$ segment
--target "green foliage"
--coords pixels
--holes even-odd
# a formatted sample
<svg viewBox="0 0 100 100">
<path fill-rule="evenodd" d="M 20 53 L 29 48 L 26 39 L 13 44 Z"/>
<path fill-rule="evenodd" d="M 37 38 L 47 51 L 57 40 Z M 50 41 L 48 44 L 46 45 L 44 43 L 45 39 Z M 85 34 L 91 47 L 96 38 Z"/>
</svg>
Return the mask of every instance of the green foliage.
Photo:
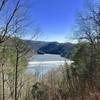
<svg viewBox="0 0 100 100">
<path fill-rule="evenodd" d="M 10 73 L 14 74 L 15 70 L 16 58 L 16 51 L 15 47 L 5 46 L 1 45 L 0 48 L 0 56 L 3 62 L 4 59 L 5 69 L 6 73 L 12 74 Z M 27 65 L 27 61 L 25 57 L 24 56 L 20 58 L 19 61 L 19 68 L 18 66 L 19 72 L 21 72 L 25 69 Z"/>
</svg>

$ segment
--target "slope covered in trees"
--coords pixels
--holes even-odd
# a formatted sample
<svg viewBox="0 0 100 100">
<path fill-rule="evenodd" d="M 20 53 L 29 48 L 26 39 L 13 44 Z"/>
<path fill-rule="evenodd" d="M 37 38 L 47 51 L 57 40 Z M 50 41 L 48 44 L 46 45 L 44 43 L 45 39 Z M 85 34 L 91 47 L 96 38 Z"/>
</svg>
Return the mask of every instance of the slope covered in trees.
<svg viewBox="0 0 100 100">
<path fill-rule="evenodd" d="M 25 41 L 33 50 L 34 51 L 38 53 L 39 54 L 57 54 L 67 58 L 70 58 L 72 54 L 72 52 L 76 44 L 68 43 L 63 43 L 53 42 L 49 42 L 37 41 L 25 40 Z"/>
</svg>

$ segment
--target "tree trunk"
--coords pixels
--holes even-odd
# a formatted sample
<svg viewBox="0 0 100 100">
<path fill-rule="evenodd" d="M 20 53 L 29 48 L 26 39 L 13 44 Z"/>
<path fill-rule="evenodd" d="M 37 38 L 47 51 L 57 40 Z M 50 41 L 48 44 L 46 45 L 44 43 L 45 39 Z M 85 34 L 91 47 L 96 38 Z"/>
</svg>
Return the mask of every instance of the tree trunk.
<svg viewBox="0 0 100 100">
<path fill-rule="evenodd" d="M 17 85 L 18 81 L 17 83 L 18 79 L 18 63 L 19 59 L 18 54 L 18 49 L 17 51 L 16 54 L 17 52 L 16 59 L 16 63 L 15 68 L 16 66 L 15 71 L 15 100 L 18 100 L 17 95 Z"/>
<path fill-rule="evenodd" d="M 3 64 L 2 66 L 2 99 L 5 100 L 5 84 L 4 73 Z"/>
</svg>

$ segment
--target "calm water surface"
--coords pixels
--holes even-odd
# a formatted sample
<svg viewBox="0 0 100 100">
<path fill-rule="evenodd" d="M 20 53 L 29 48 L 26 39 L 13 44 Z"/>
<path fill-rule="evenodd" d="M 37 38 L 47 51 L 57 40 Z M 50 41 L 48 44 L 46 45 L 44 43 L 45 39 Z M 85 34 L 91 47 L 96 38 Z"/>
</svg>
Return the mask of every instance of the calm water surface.
<svg viewBox="0 0 100 100">
<path fill-rule="evenodd" d="M 62 65 L 64 65 L 65 61 L 69 64 L 71 63 L 71 61 L 67 59 L 65 59 L 65 58 L 60 56 L 60 55 L 49 54 L 45 54 L 43 55 L 34 55 L 30 60 L 28 63 L 27 73 L 28 72 L 30 74 L 34 73 L 35 74 L 39 76 L 42 75 L 46 74 L 47 72 L 53 69 L 57 68 Z"/>
</svg>

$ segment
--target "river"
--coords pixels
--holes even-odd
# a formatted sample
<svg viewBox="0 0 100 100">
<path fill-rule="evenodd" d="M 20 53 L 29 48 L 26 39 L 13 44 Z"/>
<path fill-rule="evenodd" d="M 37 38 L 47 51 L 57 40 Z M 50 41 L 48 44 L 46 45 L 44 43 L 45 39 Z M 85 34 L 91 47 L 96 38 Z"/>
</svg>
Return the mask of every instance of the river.
<svg viewBox="0 0 100 100">
<path fill-rule="evenodd" d="M 43 55 L 35 55 L 31 58 L 30 59 L 28 63 L 27 72 L 29 74 L 33 74 L 33 73 L 39 76 L 46 74 L 47 72 L 53 69 L 57 68 L 62 65 L 64 65 L 65 61 L 66 62 L 69 64 L 70 64 L 73 62 L 69 60 L 64 58 L 65 57 L 61 57 L 60 55 L 49 54 L 45 54 Z"/>
</svg>

